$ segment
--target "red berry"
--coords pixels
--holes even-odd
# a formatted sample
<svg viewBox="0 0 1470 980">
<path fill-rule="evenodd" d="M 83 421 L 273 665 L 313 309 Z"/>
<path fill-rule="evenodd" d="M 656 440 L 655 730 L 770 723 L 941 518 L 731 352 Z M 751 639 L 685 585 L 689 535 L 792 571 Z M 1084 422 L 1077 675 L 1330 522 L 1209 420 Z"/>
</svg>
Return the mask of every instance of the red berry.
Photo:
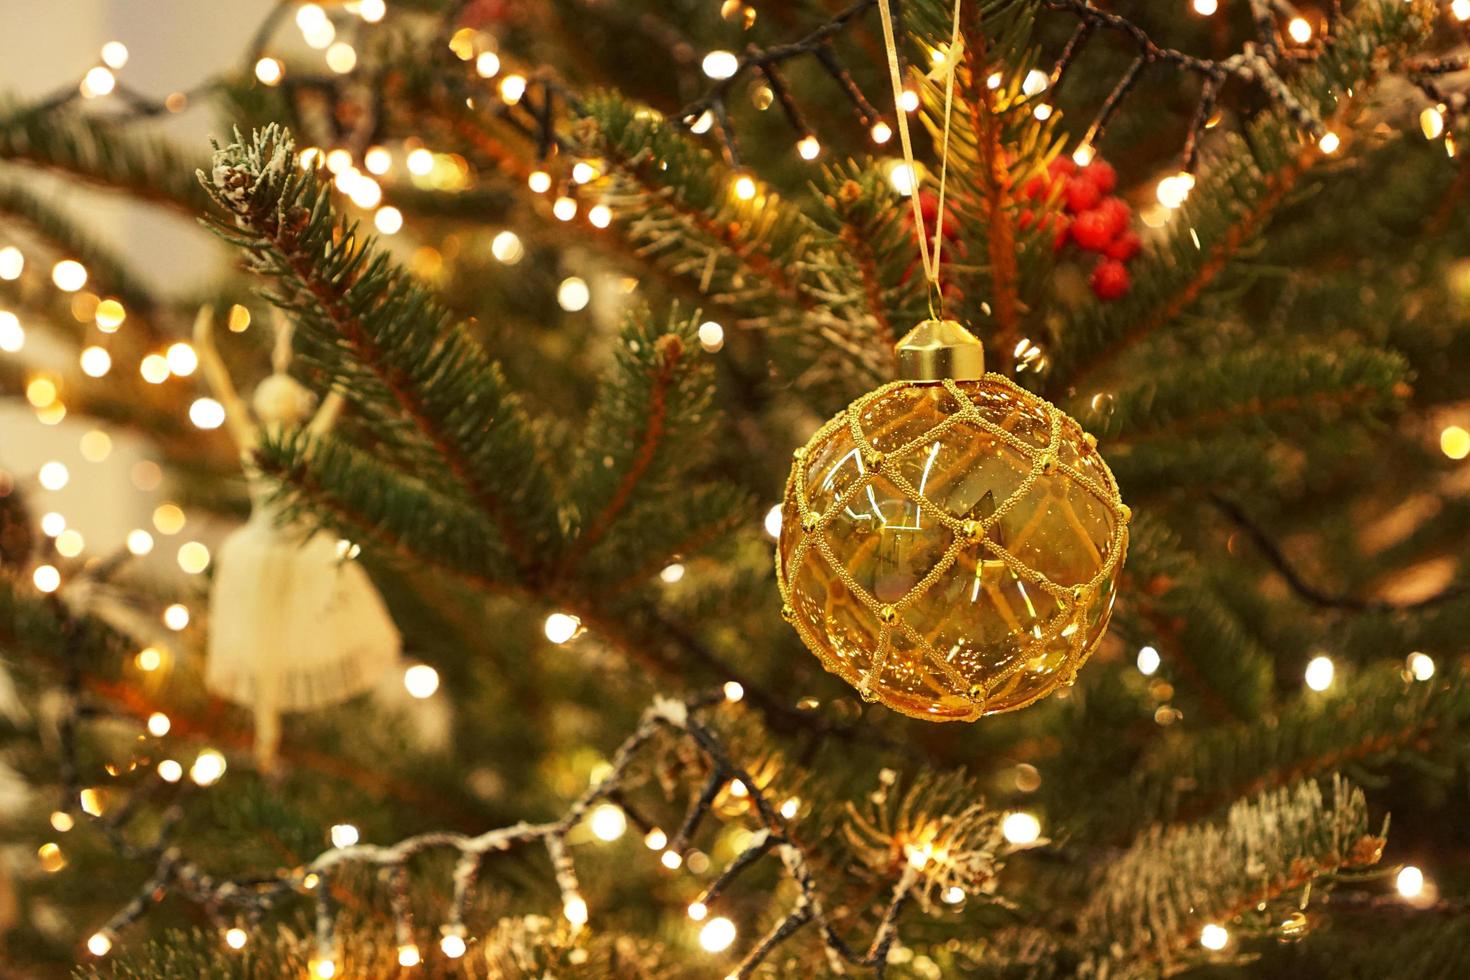
<svg viewBox="0 0 1470 980">
<path fill-rule="evenodd" d="M 1075 215 L 1081 214 L 1092 210 L 1098 206 L 1102 196 L 1097 186 L 1090 181 L 1083 179 L 1073 179 L 1066 184 L 1066 204 L 1068 211 Z"/>
<path fill-rule="evenodd" d="M 1049 175 L 1038 174 L 1026 181 L 1022 188 L 1022 194 L 1025 199 L 1034 201 L 1044 199 L 1047 195 L 1052 183 Z"/>
<path fill-rule="evenodd" d="M 1071 236 L 1081 248 L 1100 253 L 1112 242 L 1114 235 L 1109 218 L 1098 208 L 1077 216 L 1071 225 Z"/>
<path fill-rule="evenodd" d="M 1127 230 L 1132 220 L 1132 210 L 1125 201 L 1118 197 L 1108 197 L 1099 204 L 1096 210 L 1107 221 L 1108 238 L 1112 239 Z"/>
<path fill-rule="evenodd" d="M 1090 285 L 1099 299 L 1106 301 L 1116 300 L 1126 294 L 1130 289 L 1131 281 L 1128 271 L 1122 263 L 1111 259 L 1102 259 L 1096 266 L 1090 278 Z"/>
<path fill-rule="evenodd" d="M 1048 170 L 1054 177 L 1058 175 L 1069 175 L 1074 174 L 1077 170 L 1077 165 L 1070 157 L 1059 155 L 1052 160 L 1048 165 Z"/>
<path fill-rule="evenodd" d="M 1128 262 L 1141 251 L 1141 240 L 1137 234 L 1131 231 L 1125 231 L 1117 237 L 1107 247 L 1104 253 L 1107 258 L 1122 262 Z"/>
<path fill-rule="evenodd" d="M 1064 248 L 1068 241 L 1072 223 L 1065 215 L 1057 214 L 1055 222 L 1055 234 L 1053 242 L 1054 251 L 1059 252 Z"/>
<path fill-rule="evenodd" d="M 920 191 L 919 198 L 922 214 L 926 222 L 933 222 L 938 212 L 938 197 L 936 193 L 929 191 Z"/>
<path fill-rule="evenodd" d="M 1115 169 L 1105 161 L 1095 158 L 1081 173 L 1097 190 L 1101 194 L 1107 194 L 1115 189 L 1117 181 Z"/>
</svg>

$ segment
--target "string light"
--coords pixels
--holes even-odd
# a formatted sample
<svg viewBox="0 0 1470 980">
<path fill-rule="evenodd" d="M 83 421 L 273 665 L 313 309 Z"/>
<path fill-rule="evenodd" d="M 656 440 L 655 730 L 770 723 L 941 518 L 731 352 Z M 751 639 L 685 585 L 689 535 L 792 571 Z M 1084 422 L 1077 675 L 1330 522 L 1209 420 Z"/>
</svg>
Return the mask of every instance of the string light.
<svg viewBox="0 0 1470 980">
<path fill-rule="evenodd" d="M 180 763 L 172 759 L 164 759 L 158 765 L 157 770 L 159 777 L 168 783 L 176 783 L 182 778 L 183 770 Z"/>
<path fill-rule="evenodd" d="M 205 749 L 199 753 L 190 769 L 189 774 L 192 781 L 201 787 L 213 785 L 221 779 L 228 767 L 224 756 L 215 749 Z"/>
<path fill-rule="evenodd" d="M 33 583 L 37 590 L 44 594 L 49 594 L 54 592 L 60 587 L 61 581 L 60 573 L 53 565 L 43 564 L 34 569 L 32 577 Z"/>
<path fill-rule="evenodd" d="M 225 420 L 225 410 L 221 403 L 212 398 L 202 397 L 195 400 L 190 406 L 189 415 L 192 423 L 198 428 L 204 430 L 211 430 L 219 428 Z"/>
<path fill-rule="evenodd" d="M 1445 128 L 1445 118 L 1443 110 L 1439 107 L 1426 107 L 1421 113 L 1419 119 L 1422 133 L 1427 140 L 1434 140 L 1443 135 Z"/>
<path fill-rule="evenodd" d="M 705 350 L 712 353 L 720 350 L 724 343 L 724 330 L 721 324 L 712 320 L 702 322 L 698 329 L 698 339 Z"/>
<path fill-rule="evenodd" d="M 722 952 L 729 948 L 735 940 L 737 935 L 736 927 L 730 919 L 723 917 L 717 917 L 708 921 L 700 930 L 699 941 L 702 948 L 706 951 L 712 953 Z"/>
<path fill-rule="evenodd" d="M 796 797 L 791 797 L 781 803 L 780 812 L 782 817 L 789 820 L 795 818 L 799 811 L 800 807 L 800 799 Z"/>
<path fill-rule="evenodd" d="M 691 133 L 697 135 L 701 135 L 707 132 L 712 128 L 714 119 L 712 114 L 708 111 L 704 111 L 689 126 Z"/>
<path fill-rule="evenodd" d="M 1462 460 L 1470 455 L 1470 432 L 1458 425 L 1451 425 L 1443 429 L 1440 435 L 1440 447 L 1445 456 L 1452 460 Z"/>
<path fill-rule="evenodd" d="M 54 538 L 61 534 L 66 529 L 66 522 L 64 516 L 57 512 L 48 512 L 42 516 L 40 524 L 43 532 L 46 536 Z"/>
<path fill-rule="evenodd" d="M 48 461 L 39 468 L 37 479 L 43 488 L 50 491 L 58 491 L 64 488 L 69 481 L 69 471 L 65 464 L 58 461 Z"/>
<path fill-rule="evenodd" d="M 1039 819 L 1034 815 L 1025 811 L 1013 811 L 1004 817 L 1002 823 L 1002 834 L 1008 842 L 1014 845 L 1025 845 L 1034 843 L 1040 838 L 1041 826 Z"/>
<path fill-rule="evenodd" d="M 612 211 L 606 204 L 598 204 L 590 208 L 587 214 L 588 221 L 595 227 L 601 229 L 606 228 L 611 224 L 612 216 Z"/>
<path fill-rule="evenodd" d="M 227 946 L 232 949 L 237 950 L 241 949 L 247 944 L 248 938 L 248 934 L 243 928 L 237 927 L 232 927 L 225 932 L 224 938 Z"/>
<path fill-rule="evenodd" d="M 1179 208 L 1184 203 L 1195 184 L 1195 178 L 1187 172 L 1182 172 L 1160 179 L 1156 189 L 1156 196 L 1161 205 L 1171 210 Z"/>
<path fill-rule="evenodd" d="M 722 690 L 724 696 L 727 701 L 731 703 L 737 703 L 743 699 L 745 692 L 742 684 L 736 681 L 728 681 L 723 685 Z M 662 843 L 657 845 L 649 844 L 650 847 L 663 847 Z"/>
<path fill-rule="evenodd" d="M 50 818 L 50 824 L 58 833 L 66 833 L 73 829 L 75 823 L 73 817 L 68 813 L 62 810 L 52 811 Z"/>
<path fill-rule="evenodd" d="M 1287 33 L 1292 40 L 1299 44 L 1308 44 L 1312 39 L 1314 31 L 1311 23 L 1304 17 L 1298 16 L 1293 18 L 1288 22 Z"/>
<path fill-rule="evenodd" d="M 557 292 L 557 300 L 562 309 L 568 312 L 578 312 L 585 308 L 590 303 L 590 290 L 586 282 L 580 278 L 575 276 L 564 279 L 559 285 Z"/>
<path fill-rule="evenodd" d="M 499 73 L 501 66 L 501 60 L 495 52 L 486 50 L 476 56 L 475 65 L 476 73 L 483 78 L 490 78 Z"/>
<path fill-rule="evenodd" d="M 440 682 L 438 672 L 432 667 L 426 664 L 415 664 L 405 670 L 403 679 L 405 688 L 412 698 L 422 700 L 431 697 L 438 689 Z"/>
<path fill-rule="evenodd" d="M 625 834 L 627 826 L 627 818 L 621 807 L 610 803 L 603 803 L 592 810 L 589 819 L 590 828 L 594 836 L 601 841 L 610 842 L 618 840 Z"/>
<path fill-rule="evenodd" d="M 170 535 L 177 533 L 182 530 L 186 522 L 186 517 L 182 509 L 172 503 L 164 503 L 155 508 L 152 518 L 155 527 L 161 534 Z"/>
<path fill-rule="evenodd" d="M 801 159 L 808 161 L 814 160 L 821 154 L 821 145 L 815 136 L 808 134 L 800 139 L 795 146 Z"/>
<path fill-rule="evenodd" d="M 355 48 L 347 42 L 340 41 L 333 44 L 327 49 L 325 57 L 328 68 L 337 74 L 346 74 L 352 71 L 357 61 L 357 54 Z"/>
<path fill-rule="evenodd" d="M 53 403 L 58 398 L 58 391 L 55 382 L 46 377 L 36 377 L 28 381 L 26 388 L 26 398 L 33 407 L 44 408 Z"/>
<path fill-rule="evenodd" d="M 573 925 L 579 927 L 586 924 L 589 918 L 588 907 L 585 901 L 579 894 L 574 893 L 566 897 L 563 904 L 563 913 L 566 919 Z"/>
<path fill-rule="evenodd" d="M 1450 7 L 1451 14 L 1458 20 L 1462 22 L 1470 21 L 1470 0 L 1452 0 Z"/>
<path fill-rule="evenodd" d="M 1406 667 L 1411 676 L 1418 681 L 1428 681 L 1435 675 L 1436 665 L 1431 657 L 1421 652 L 1413 652 L 1407 658 Z"/>
<path fill-rule="evenodd" d="M 251 321 L 251 315 L 249 309 L 239 304 L 232 304 L 228 316 L 228 329 L 234 333 L 240 333 L 245 331 L 249 328 Z"/>
<path fill-rule="evenodd" d="M 80 84 L 80 91 L 84 98 L 90 98 L 104 96 L 111 93 L 114 89 L 116 84 L 116 79 L 111 70 L 103 66 L 94 66 L 86 72 Z"/>
<path fill-rule="evenodd" d="M 177 603 L 169 606 L 164 610 L 163 619 L 165 626 L 174 631 L 181 631 L 189 625 L 190 615 L 186 606 Z"/>
<path fill-rule="evenodd" d="M 1215 923 L 1208 923 L 1201 929 L 1200 940 L 1201 946 L 1210 951 L 1218 951 L 1224 949 L 1229 944 L 1229 932 L 1222 926 Z"/>
<path fill-rule="evenodd" d="M 874 143 L 881 145 L 886 144 L 892 137 L 892 129 L 884 122 L 880 120 L 874 123 L 870 129 L 870 135 Z"/>
<path fill-rule="evenodd" d="M 399 946 L 397 952 L 397 960 L 399 965 L 406 968 L 418 966 L 421 962 L 421 953 L 416 945 L 410 943 Z"/>
<path fill-rule="evenodd" d="M 916 184 L 916 177 L 914 169 L 907 163 L 897 163 L 890 168 L 888 175 L 889 182 L 893 188 L 900 196 L 907 197 L 913 194 Z"/>
<path fill-rule="evenodd" d="M 278 59 L 271 57 L 263 57 L 256 62 L 254 69 L 255 77 L 263 84 L 270 87 L 277 86 L 283 80 L 285 72 L 283 63 Z"/>
<path fill-rule="evenodd" d="M 660 828 L 654 827 L 647 832 L 644 838 L 644 843 L 647 848 L 651 850 L 660 850 L 666 846 L 667 842 L 667 836 Z"/>
<path fill-rule="evenodd" d="M 103 377 L 111 370 L 112 360 L 108 351 L 98 346 L 93 345 L 85 348 L 80 352 L 79 361 L 82 372 L 90 377 L 97 378 Z"/>
<path fill-rule="evenodd" d="M 563 644 L 571 640 L 579 633 L 581 625 L 578 617 L 559 612 L 552 612 L 546 619 L 544 625 L 544 631 L 548 640 L 555 644 Z"/>
<path fill-rule="evenodd" d="M 753 178 L 747 174 L 740 174 L 733 183 L 733 190 L 735 195 L 739 200 L 746 201 L 752 200 L 756 195 L 758 188 Z"/>
<path fill-rule="evenodd" d="M 361 0 L 358 9 L 358 14 L 362 20 L 368 23 L 379 23 L 386 14 L 386 0 Z"/>
<path fill-rule="evenodd" d="M 679 868 L 683 862 L 679 853 L 671 849 L 663 852 L 660 859 L 663 866 L 670 870 L 675 870 Z"/>
<path fill-rule="evenodd" d="M 102 795 L 94 788 L 89 787 L 82 790 L 79 795 L 79 803 L 84 813 L 94 817 L 101 817 L 104 811 Z"/>
<path fill-rule="evenodd" d="M 64 557 L 77 557 L 84 550 L 85 544 L 83 536 L 76 529 L 67 529 L 57 536 L 55 544 L 56 550 Z"/>
<path fill-rule="evenodd" d="M 157 670 L 163 663 L 163 654 L 157 647 L 149 646 L 139 652 L 134 659 L 135 665 L 144 672 L 151 672 Z"/>
<path fill-rule="evenodd" d="M 1320 692 L 1328 689 L 1332 684 L 1335 672 L 1335 668 L 1331 659 L 1324 655 L 1320 655 L 1313 658 L 1307 665 L 1304 676 L 1305 682 L 1310 689 Z"/>
<path fill-rule="evenodd" d="M 447 931 L 441 938 L 439 945 L 442 953 L 448 958 L 457 959 L 463 956 L 467 949 L 467 945 L 462 935 L 456 931 Z"/>
<path fill-rule="evenodd" d="M 410 173 L 416 176 L 426 176 L 433 171 L 434 159 L 432 152 L 425 148 L 419 147 L 410 151 L 406 158 L 406 166 Z"/>
<path fill-rule="evenodd" d="M 1398 872 L 1395 879 L 1395 887 L 1400 896 L 1406 899 L 1416 899 L 1424 892 L 1425 877 L 1421 869 L 1412 865 L 1407 865 Z"/>
<path fill-rule="evenodd" d="M 708 53 L 702 61 L 702 69 L 705 75 L 714 80 L 722 80 L 732 77 L 736 72 L 739 66 L 738 58 L 731 52 L 722 50 L 716 50 Z"/>
<path fill-rule="evenodd" d="M 320 980 L 331 980 L 336 976 L 337 968 L 334 960 L 329 957 L 321 957 L 311 961 L 311 969 L 314 976 Z"/>
<path fill-rule="evenodd" d="M 334 824 L 330 829 L 330 839 L 334 848 L 345 848 L 358 844 L 360 837 L 359 830 L 355 825 L 348 823 Z"/>
<path fill-rule="evenodd" d="M 1151 676 L 1156 672 L 1161 664 L 1161 658 L 1159 652 L 1153 646 L 1144 646 L 1139 651 L 1136 661 L 1138 670 L 1146 676 Z"/>
<path fill-rule="evenodd" d="M 572 180 L 578 184 L 585 184 L 590 182 L 598 177 L 599 173 L 596 167 L 590 163 L 585 161 L 579 161 L 572 167 Z"/>
<path fill-rule="evenodd" d="M 151 552 L 154 546 L 154 539 L 150 533 L 142 529 L 132 529 L 126 537 L 126 546 L 129 552 L 135 556 L 144 556 Z"/>
<path fill-rule="evenodd" d="M 197 574 L 203 572 L 208 566 L 210 562 L 210 553 L 207 547 L 202 542 L 190 541 L 180 546 L 177 553 L 177 561 L 181 569 L 188 574 Z"/>
<path fill-rule="evenodd" d="M 105 957 L 111 951 L 113 944 L 111 936 L 106 931 L 99 931 L 87 939 L 87 950 L 95 957 Z"/>
<path fill-rule="evenodd" d="M 918 109 L 920 102 L 918 93 L 911 89 L 905 89 L 900 97 L 899 106 L 904 112 L 913 112 Z"/>
<path fill-rule="evenodd" d="M 165 353 L 165 359 L 170 372 L 179 377 L 187 377 L 192 375 L 198 367 L 198 358 L 196 353 L 189 343 L 180 341 L 170 345 Z"/>
<path fill-rule="evenodd" d="M 52 271 L 52 279 L 57 288 L 65 292 L 74 292 L 81 289 L 87 283 L 88 273 L 84 266 L 80 263 L 71 259 L 63 259 L 54 264 Z"/>
<path fill-rule="evenodd" d="M 161 712 L 153 712 L 147 720 L 146 726 L 149 733 L 155 737 L 162 737 L 168 734 L 171 727 L 171 722 L 167 715 Z"/>
<path fill-rule="evenodd" d="M 504 104 L 513 105 L 519 102 L 524 95 L 527 87 L 527 80 L 519 74 L 511 74 L 503 78 L 499 86 L 499 92 Z"/>
<path fill-rule="evenodd" d="M 947 904 L 956 905 L 961 904 L 967 896 L 963 888 L 956 886 L 951 886 L 945 890 L 942 897 Z"/>
<path fill-rule="evenodd" d="M 0 249 L 0 279 L 11 281 L 18 279 L 24 268 L 24 255 L 16 246 L 6 246 Z"/>
<path fill-rule="evenodd" d="M 122 42 L 114 40 L 106 43 L 101 47 L 100 55 L 104 63 L 109 67 L 115 70 L 120 70 L 127 64 L 129 57 L 129 50 Z"/>
<path fill-rule="evenodd" d="M 0 310 L 0 351 L 8 353 L 16 353 L 24 349 L 26 334 L 18 319 L 12 312 Z"/>
<path fill-rule="evenodd" d="M 1095 156 L 1095 150 L 1090 143 L 1082 143 L 1075 148 L 1072 154 L 1073 161 L 1080 167 L 1086 167 L 1091 163 Z"/>
<path fill-rule="evenodd" d="M 564 195 L 557 198 L 553 205 L 552 212 L 555 217 L 563 222 L 569 221 L 577 215 L 577 204 L 574 198 Z"/>
<path fill-rule="evenodd" d="M 1341 142 L 1340 137 L 1334 132 L 1328 131 L 1322 135 L 1318 143 L 1319 148 L 1325 155 L 1332 155 L 1340 148 Z"/>
<path fill-rule="evenodd" d="M 689 918 L 694 921 L 702 921 L 708 916 L 708 907 L 703 901 L 696 901 L 689 904 L 687 908 L 687 913 Z"/>
<path fill-rule="evenodd" d="M 661 570 L 660 575 L 661 580 L 668 584 L 673 584 L 679 582 L 684 576 L 686 572 L 685 566 L 680 563 L 672 563 Z"/>
<path fill-rule="evenodd" d="M 146 355 L 141 361 L 139 367 L 140 373 L 144 380 L 151 384 L 162 384 L 170 375 L 167 359 L 161 355 L 155 353 Z"/>
<path fill-rule="evenodd" d="M 525 251 L 520 239 L 513 231 L 500 231 L 491 241 L 491 253 L 496 259 L 504 264 L 513 265 L 519 262 L 524 257 Z"/>
<path fill-rule="evenodd" d="M 782 508 L 779 504 L 771 507 L 764 517 L 763 524 L 766 534 L 773 539 L 778 539 L 780 535 L 782 526 Z"/>
<path fill-rule="evenodd" d="M 528 187 L 535 193 L 544 193 L 548 191 L 552 185 L 552 179 L 549 173 L 543 170 L 537 170 L 529 174 L 527 179 Z"/>
<path fill-rule="evenodd" d="M 1193 8 L 1196 13 L 1202 16 L 1210 16 L 1216 13 L 1218 9 L 1218 0 L 1193 0 Z"/>
<path fill-rule="evenodd" d="M 402 228 L 404 221 L 400 210 L 390 205 L 379 208 L 374 215 L 374 225 L 380 233 L 387 235 L 394 235 Z"/>
</svg>

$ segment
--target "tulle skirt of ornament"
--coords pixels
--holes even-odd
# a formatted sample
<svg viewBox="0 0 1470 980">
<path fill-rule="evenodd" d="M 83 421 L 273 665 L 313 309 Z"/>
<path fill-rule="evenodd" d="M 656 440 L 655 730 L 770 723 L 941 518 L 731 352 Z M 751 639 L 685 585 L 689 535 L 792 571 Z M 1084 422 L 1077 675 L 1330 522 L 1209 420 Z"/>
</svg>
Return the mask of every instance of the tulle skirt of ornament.
<svg viewBox="0 0 1470 980">
<path fill-rule="evenodd" d="M 336 540 L 321 532 L 304 539 L 257 516 L 226 539 L 218 555 L 211 598 L 206 684 L 213 692 L 257 711 L 257 724 L 273 725 L 280 712 L 311 710 L 331 705 L 369 690 L 399 659 L 400 638 L 382 600 L 364 570 L 355 562 L 342 560 Z"/>
</svg>

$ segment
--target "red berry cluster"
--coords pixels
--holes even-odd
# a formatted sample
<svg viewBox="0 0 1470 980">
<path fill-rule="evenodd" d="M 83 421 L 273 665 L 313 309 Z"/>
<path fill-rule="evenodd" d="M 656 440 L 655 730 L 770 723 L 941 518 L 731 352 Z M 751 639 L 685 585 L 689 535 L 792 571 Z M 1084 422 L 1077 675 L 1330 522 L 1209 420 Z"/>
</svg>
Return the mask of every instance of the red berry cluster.
<svg viewBox="0 0 1470 980">
<path fill-rule="evenodd" d="M 1042 215 L 1040 227 L 1055 226 L 1054 246 L 1059 253 L 1070 244 L 1099 256 L 1089 280 L 1093 291 L 1103 301 L 1115 300 L 1126 294 L 1132 285 L 1126 265 L 1141 251 L 1141 239 L 1131 229 L 1133 209 L 1121 198 L 1112 194 L 1117 182 L 1115 168 L 1098 158 L 1081 168 L 1068 157 L 1056 157 L 1049 166 L 1047 173 L 1034 177 L 1023 186 L 1023 195 L 1028 201 L 1039 202 L 1050 198 L 1054 190 L 1059 190 L 1063 212 Z M 1036 213 L 1028 207 L 1020 215 L 1020 227 L 1028 228 L 1037 223 Z"/>
<path fill-rule="evenodd" d="M 947 207 L 945 213 L 945 224 L 943 229 L 944 255 L 954 257 L 961 257 L 966 253 L 960 232 L 958 218 L 953 209 Z M 934 231 L 939 211 L 938 193 L 922 188 L 919 193 L 919 200 L 927 237 L 925 242 L 932 248 Z M 957 300 L 960 295 L 958 288 L 947 278 L 941 278 L 941 288 L 946 300 Z M 919 254 L 916 252 L 900 281 L 905 283 L 917 272 L 922 277 Z M 906 223 L 912 230 L 914 223 L 911 206 L 905 204 L 903 214 Z"/>
</svg>

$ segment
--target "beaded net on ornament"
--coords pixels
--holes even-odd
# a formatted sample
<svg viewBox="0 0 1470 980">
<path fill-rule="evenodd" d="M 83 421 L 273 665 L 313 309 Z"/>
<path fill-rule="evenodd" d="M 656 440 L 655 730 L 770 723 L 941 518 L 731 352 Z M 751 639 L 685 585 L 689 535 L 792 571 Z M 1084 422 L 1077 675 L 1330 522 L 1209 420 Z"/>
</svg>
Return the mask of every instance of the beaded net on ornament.
<svg viewBox="0 0 1470 980">
<path fill-rule="evenodd" d="M 784 614 L 826 668 L 895 710 L 927 720 L 966 720 L 1031 704 L 1072 680 L 1105 631 L 1115 596 L 1115 581 L 1126 551 L 1128 510 L 1091 437 L 1056 407 L 997 374 L 978 379 L 890 383 L 858 399 L 821 428 L 796 458 L 787 487 L 776 564 Z"/>
</svg>

